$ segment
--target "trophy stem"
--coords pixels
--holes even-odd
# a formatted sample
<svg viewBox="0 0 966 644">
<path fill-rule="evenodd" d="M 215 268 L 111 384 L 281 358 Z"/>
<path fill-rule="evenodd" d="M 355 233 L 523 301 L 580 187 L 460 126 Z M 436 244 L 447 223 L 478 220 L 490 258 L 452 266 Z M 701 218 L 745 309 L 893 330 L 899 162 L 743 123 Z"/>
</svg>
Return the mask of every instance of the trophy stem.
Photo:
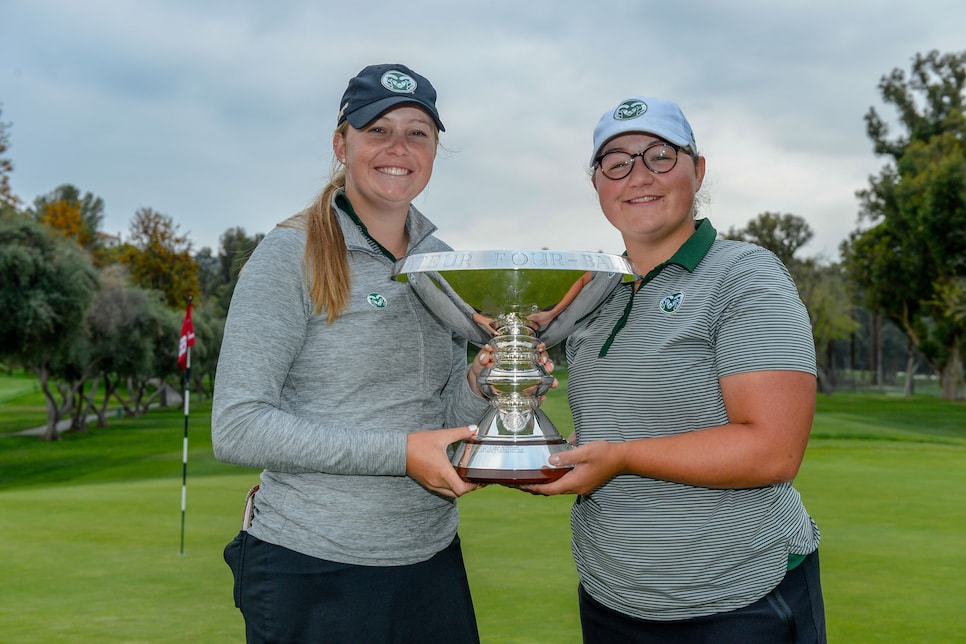
<svg viewBox="0 0 966 644">
<path fill-rule="evenodd" d="M 553 384 L 553 378 L 540 364 L 537 349 L 540 342 L 533 331 L 518 314 L 511 312 L 499 317 L 498 335 L 492 338 L 494 366 L 484 370 L 478 378 L 481 390 L 490 401 L 491 407 L 479 422 L 477 436 L 459 445 L 452 462 L 462 479 L 473 482 L 512 485 L 547 482 L 561 477 L 570 468 L 552 468 L 549 463 L 550 455 L 571 447 L 561 436 L 550 420 L 539 408 L 539 397 L 545 394 Z"/>
</svg>

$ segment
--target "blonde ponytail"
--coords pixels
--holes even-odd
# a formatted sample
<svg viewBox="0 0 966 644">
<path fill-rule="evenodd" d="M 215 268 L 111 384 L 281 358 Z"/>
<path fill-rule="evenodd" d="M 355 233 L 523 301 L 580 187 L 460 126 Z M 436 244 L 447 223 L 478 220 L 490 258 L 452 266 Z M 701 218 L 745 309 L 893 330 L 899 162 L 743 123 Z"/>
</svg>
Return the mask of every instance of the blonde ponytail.
<svg viewBox="0 0 966 644">
<path fill-rule="evenodd" d="M 327 322 L 331 324 L 344 310 L 348 304 L 351 276 L 344 238 L 333 203 L 333 197 L 336 191 L 346 186 L 346 174 L 344 166 L 337 164 L 332 171 L 330 181 L 313 203 L 304 211 L 279 224 L 286 227 L 303 228 L 306 232 L 306 242 L 304 255 L 305 275 L 316 314 L 326 311 Z M 348 125 L 344 122 L 337 131 L 344 135 Z"/>
</svg>

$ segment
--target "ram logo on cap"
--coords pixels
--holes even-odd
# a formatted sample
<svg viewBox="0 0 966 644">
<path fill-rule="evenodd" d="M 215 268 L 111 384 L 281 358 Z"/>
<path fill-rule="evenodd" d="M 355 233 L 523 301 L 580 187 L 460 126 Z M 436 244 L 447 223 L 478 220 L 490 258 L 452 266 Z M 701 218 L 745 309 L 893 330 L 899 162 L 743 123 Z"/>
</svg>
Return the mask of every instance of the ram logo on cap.
<svg viewBox="0 0 966 644">
<path fill-rule="evenodd" d="M 396 70 L 392 70 L 383 74 L 381 78 L 381 84 L 387 89 L 393 92 L 402 93 L 415 93 L 417 86 L 415 79 L 404 73 Z"/>
<path fill-rule="evenodd" d="M 614 113 L 614 120 L 627 120 L 637 118 L 643 115 L 647 110 L 647 106 L 644 102 L 637 99 L 629 99 L 618 106 Z"/>
</svg>

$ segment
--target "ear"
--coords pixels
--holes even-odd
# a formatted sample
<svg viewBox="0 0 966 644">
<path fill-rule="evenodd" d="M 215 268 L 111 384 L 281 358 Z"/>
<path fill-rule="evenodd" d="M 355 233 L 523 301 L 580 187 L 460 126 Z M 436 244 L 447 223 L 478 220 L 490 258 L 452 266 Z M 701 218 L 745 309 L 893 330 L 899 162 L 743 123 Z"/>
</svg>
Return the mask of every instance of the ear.
<svg viewBox="0 0 966 644">
<path fill-rule="evenodd" d="M 342 134 L 337 132 L 333 136 L 332 146 L 335 157 L 338 161 L 344 165 L 346 160 L 346 150 L 345 139 Z"/>
<path fill-rule="evenodd" d="M 701 189 L 706 170 L 706 158 L 700 155 L 695 162 L 695 192 Z"/>
</svg>

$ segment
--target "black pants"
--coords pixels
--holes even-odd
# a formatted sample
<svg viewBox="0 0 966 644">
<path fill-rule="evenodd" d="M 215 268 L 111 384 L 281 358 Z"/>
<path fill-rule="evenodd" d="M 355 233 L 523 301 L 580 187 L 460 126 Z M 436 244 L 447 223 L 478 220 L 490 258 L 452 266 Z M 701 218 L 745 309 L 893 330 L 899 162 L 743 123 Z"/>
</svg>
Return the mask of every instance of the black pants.
<svg viewBox="0 0 966 644">
<path fill-rule="evenodd" d="M 427 561 L 405 566 L 361 566 L 337 563 L 307 556 L 279 546 L 263 542 L 243 531 L 225 549 L 225 559 L 234 574 L 234 598 L 245 619 L 247 642 L 281 642 L 412 643 L 442 642 L 477 644 L 479 636 L 458 537 L 445 549 Z"/>
<path fill-rule="evenodd" d="M 578 588 L 581 621 L 584 644 L 690 644 L 695 643 L 734 644 L 824 644 L 826 640 L 824 603 L 821 589 L 818 552 L 814 551 L 795 569 L 788 572 L 782 582 L 767 595 L 755 603 L 740 609 L 699 618 L 673 621 L 640 620 L 606 608 L 588 596 L 582 587 Z"/>
</svg>

